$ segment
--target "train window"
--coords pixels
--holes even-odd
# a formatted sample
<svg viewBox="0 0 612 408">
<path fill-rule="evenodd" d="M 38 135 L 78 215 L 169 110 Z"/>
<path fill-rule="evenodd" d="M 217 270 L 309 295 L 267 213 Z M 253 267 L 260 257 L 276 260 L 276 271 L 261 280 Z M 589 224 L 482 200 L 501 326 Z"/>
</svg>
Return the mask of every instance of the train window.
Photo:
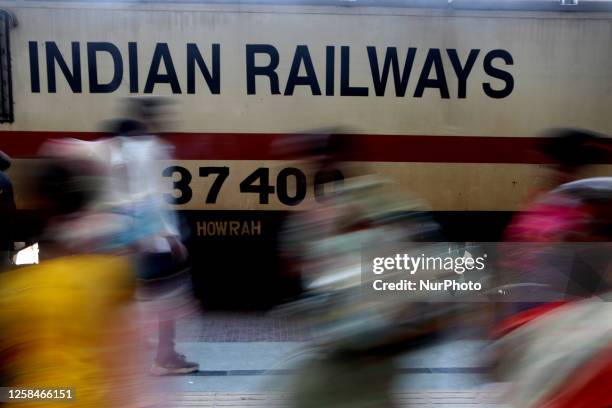
<svg viewBox="0 0 612 408">
<path fill-rule="evenodd" d="M 10 42 L 9 34 L 12 22 L 12 16 L 4 10 L 0 10 L 0 123 L 12 122 L 14 121 L 12 88 L 11 71 Z"/>
</svg>

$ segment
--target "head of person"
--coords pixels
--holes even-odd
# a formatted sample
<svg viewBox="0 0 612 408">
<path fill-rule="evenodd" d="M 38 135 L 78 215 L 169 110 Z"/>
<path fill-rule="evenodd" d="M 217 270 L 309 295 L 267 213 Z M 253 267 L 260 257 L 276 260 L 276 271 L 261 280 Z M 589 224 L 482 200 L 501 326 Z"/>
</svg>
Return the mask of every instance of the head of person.
<svg viewBox="0 0 612 408">
<path fill-rule="evenodd" d="M 286 160 L 296 160 L 301 162 L 308 166 L 312 172 L 328 170 L 334 167 L 340 167 L 340 162 L 350 161 L 352 157 L 352 153 L 350 141 L 350 136 L 339 133 L 339 129 L 319 129 L 301 133 L 295 134 L 284 137 L 276 141 L 272 144 L 271 148 L 275 157 Z"/>
<path fill-rule="evenodd" d="M 570 181 L 574 179 L 579 178 L 580 172 L 590 165 L 604 163 L 609 159 L 612 145 L 610 139 L 600 134 L 586 130 L 567 128 L 565 129 L 554 129 L 548 132 L 542 140 L 539 147 L 541 152 L 545 155 L 553 162 L 553 166 L 562 182 Z"/>
<path fill-rule="evenodd" d="M 170 99 L 162 97 L 149 96 L 145 97 L 129 98 L 127 101 L 128 105 L 127 109 L 129 117 L 133 118 L 143 124 L 149 133 L 154 133 L 163 132 L 168 126 L 173 116 L 171 109 L 172 103 Z"/>
<path fill-rule="evenodd" d="M 72 215 L 80 212 L 88 208 L 102 192 L 101 171 L 92 160 L 69 158 L 51 158 L 45 160 L 38 170 L 36 183 L 41 209 L 48 220 L 52 218 Z"/>
<path fill-rule="evenodd" d="M 147 132 L 146 126 L 141 122 L 137 120 L 131 119 L 118 119 L 111 124 L 110 131 L 114 136 L 136 136 L 145 135 Z"/>
<path fill-rule="evenodd" d="M 5 171 L 9 169 L 11 165 L 11 161 L 10 157 L 6 154 L 4 152 L 0 151 L 0 171 L 4 172 Z"/>
</svg>

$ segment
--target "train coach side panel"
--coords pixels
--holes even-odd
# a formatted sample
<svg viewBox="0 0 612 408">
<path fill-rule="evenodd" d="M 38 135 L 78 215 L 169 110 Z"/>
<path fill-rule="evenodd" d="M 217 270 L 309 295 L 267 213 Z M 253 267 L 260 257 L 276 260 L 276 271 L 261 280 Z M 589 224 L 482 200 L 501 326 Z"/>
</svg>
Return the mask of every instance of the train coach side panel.
<svg viewBox="0 0 612 408">
<path fill-rule="evenodd" d="M 292 133 L 315 128 L 338 127 L 352 137 L 361 152 L 352 159 L 396 181 L 401 189 L 425 200 L 441 222 L 467 233 L 457 239 L 493 239 L 512 212 L 518 210 L 542 182 L 543 159 L 531 153 L 539 131 L 558 126 L 583 127 L 610 134 L 612 130 L 612 46 L 612 14 L 572 13 L 270 6 L 236 6 L 160 3 L 0 2 L 18 21 L 10 33 L 15 122 L 0 124 L 0 148 L 16 158 L 11 172 L 20 209 L 35 208 L 27 183 L 38 147 L 48 137 L 96 138 L 104 122 L 122 115 L 122 99 L 131 96 L 162 95 L 175 100 L 168 138 L 175 144 L 176 161 L 160 163 L 159 176 L 164 177 L 191 232 L 190 248 L 207 274 L 222 270 L 212 287 L 229 283 L 221 277 L 248 273 L 251 265 L 260 265 L 269 278 L 280 270 L 273 256 L 276 234 L 286 211 L 303 209 L 317 200 L 303 165 L 278 158 L 274 148 Z M 247 186 L 263 182 L 272 188 L 262 195 Z M 598 166 L 596 174 L 610 174 L 611 165 Z M 254 277 L 252 285 L 265 287 L 263 280 Z M 244 256 L 232 257 L 230 251 L 238 251 Z"/>
<path fill-rule="evenodd" d="M 610 15 L 493 12 L 482 13 L 363 9 L 352 12 L 334 8 L 302 9 L 293 7 L 245 9 L 193 7 L 163 11 L 153 5 L 104 7 L 82 6 L 76 3 L 64 6 L 26 7 L 7 4 L 19 23 L 11 32 L 16 122 L 2 129 L 38 131 L 93 131 L 100 122 L 117 114 L 117 97 L 150 94 L 174 96 L 181 114 L 174 129 L 181 132 L 284 133 L 314 127 L 349 125 L 351 132 L 369 134 L 527 137 L 547 127 L 569 125 L 611 132 L 612 122 L 606 111 L 612 102 L 612 51 L 609 46 L 612 30 Z M 71 75 L 68 80 L 62 71 L 62 61 Z M 210 74 L 208 83 L 202 70 Z"/>
<path fill-rule="evenodd" d="M 344 132 L 362 135 L 364 150 L 377 152 L 366 159 L 385 173 L 390 166 L 383 163 L 429 163 L 399 178 L 403 186 L 426 198 L 435 210 L 516 210 L 537 181 L 528 175 L 539 160 L 529 157 L 523 145 L 514 148 L 510 138 L 529 138 L 552 126 L 576 126 L 611 133 L 612 118 L 607 112 L 612 103 L 612 25 L 609 14 L 498 12 L 450 12 L 404 9 L 360 9 L 287 7 L 236 7 L 185 5 L 150 5 L 29 2 L 25 4 L 3 3 L 16 16 L 17 26 L 10 32 L 15 123 L 1 125 L 3 147 L 15 156 L 35 155 L 38 141 L 49 135 L 40 132 L 69 132 L 78 137 L 100 129 L 100 124 L 121 114 L 121 98 L 136 95 L 167 95 L 176 101 L 172 130 L 189 136 L 178 138 L 177 160 L 234 159 L 230 172 L 243 175 L 254 167 L 244 160 L 275 160 L 272 148 L 261 134 L 285 134 L 306 129 L 343 126 Z M 234 197 L 240 193 L 237 185 L 222 190 L 219 203 L 185 202 L 184 209 L 246 209 Z M 498 171 L 476 183 L 471 165 L 455 166 L 448 163 L 496 163 Z M 292 209 L 275 200 L 266 205 L 250 200 L 250 209 Z M 493 138 L 484 145 L 478 137 Z M 245 156 L 245 142 L 252 146 Z M 420 136 L 430 137 L 424 146 Z"/>
</svg>

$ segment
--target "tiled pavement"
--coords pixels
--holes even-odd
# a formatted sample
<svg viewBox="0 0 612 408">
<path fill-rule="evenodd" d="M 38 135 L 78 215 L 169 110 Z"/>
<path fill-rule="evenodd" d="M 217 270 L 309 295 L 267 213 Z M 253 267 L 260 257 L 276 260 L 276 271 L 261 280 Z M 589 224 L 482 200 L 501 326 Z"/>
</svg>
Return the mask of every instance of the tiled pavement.
<svg viewBox="0 0 612 408">
<path fill-rule="evenodd" d="M 261 312 L 231 312 L 206 311 L 194 313 L 177 321 L 177 342 L 184 342 L 299 342 L 311 340 L 313 334 L 306 324 L 295 319 L 280 315 Z M 474 331 L 469 325 L 453 328 L 452 332 L 462 332 L 462 337 L 469 336 Z"/>
<path fill-rule="evenodd" d="M 163 408 L 211 407 L 280 408 L 290 407 L 286 390 L 287 381 L 291 381 L 296 367 L 305 356 L 302 351 L 312 337 L 307 327 L 285 317 L 260 313 L 203 312 L 177 321 L 177 349 L 191 359 L 200 363 L 200 371 L 194 375 L 156 378 L 156 386 L 178 392 L 170 397 L 170 404 L 164 403 Z M 394 388 L 396 407 L 475 408 L 502 408 L 499 398 L 500 393 L 494 387 L 490 389 L 481 358 L 486 342 L 470 340 L 451 339 L 399 359 Z"/>
<path fill-rule="evenodd" d="M 501 390 L 451 391 L 438 391 L 421 391 L 403 392 L 394 394 L 394 398 L 397 408 L 419 407 L 426 408 L 501 408 L 505 407 L 500 401 Z M 289 398 L 287 394 L 276 393 L 200 393 L 195 392 L 182 394 L 171 401 L 171 406 L 177 408 L 191 407 L 256 408 L 280 408 L 289 407 Z"/>
<path fill-rule="evenodd" d="M 302 324 L 285 317 L 275 316 L 259 312 L 240 313 L 224 312 L 201 312 L 177 321 L 177 342 L 258 342 L 273 341 L 277 342 L 300 341 L 310 340 L 309 330 Z"/>
</svg>

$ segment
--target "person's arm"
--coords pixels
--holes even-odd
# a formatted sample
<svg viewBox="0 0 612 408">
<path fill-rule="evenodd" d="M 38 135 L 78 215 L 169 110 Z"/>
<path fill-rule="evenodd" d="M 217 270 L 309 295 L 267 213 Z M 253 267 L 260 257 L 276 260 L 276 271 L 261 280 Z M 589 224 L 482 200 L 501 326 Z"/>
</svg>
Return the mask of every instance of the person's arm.
<svg viewBox="0 0 612 408">
<path fill-rule="evenodd" d="M 188 255 L 188 251 L 184 244 L 182 243 L 178 226 L 178 218 L 174 210 L 167 208 L 166 198 L 171 192 L 161 176 L 155 179 L 157 195 L 156 201 L 158 205 L 157 212 L 160 218 L 162 227 L 161 235 L 165 237 L 170 247 L 173 258 L 178 262 L 186 262 Z M 161 139 L 156 138 L 156 140 L 154 156 L 156 160 L 156 164 L 163 160 L 169 160 L 172 156 L 173 147 Z"/>
</svg>

